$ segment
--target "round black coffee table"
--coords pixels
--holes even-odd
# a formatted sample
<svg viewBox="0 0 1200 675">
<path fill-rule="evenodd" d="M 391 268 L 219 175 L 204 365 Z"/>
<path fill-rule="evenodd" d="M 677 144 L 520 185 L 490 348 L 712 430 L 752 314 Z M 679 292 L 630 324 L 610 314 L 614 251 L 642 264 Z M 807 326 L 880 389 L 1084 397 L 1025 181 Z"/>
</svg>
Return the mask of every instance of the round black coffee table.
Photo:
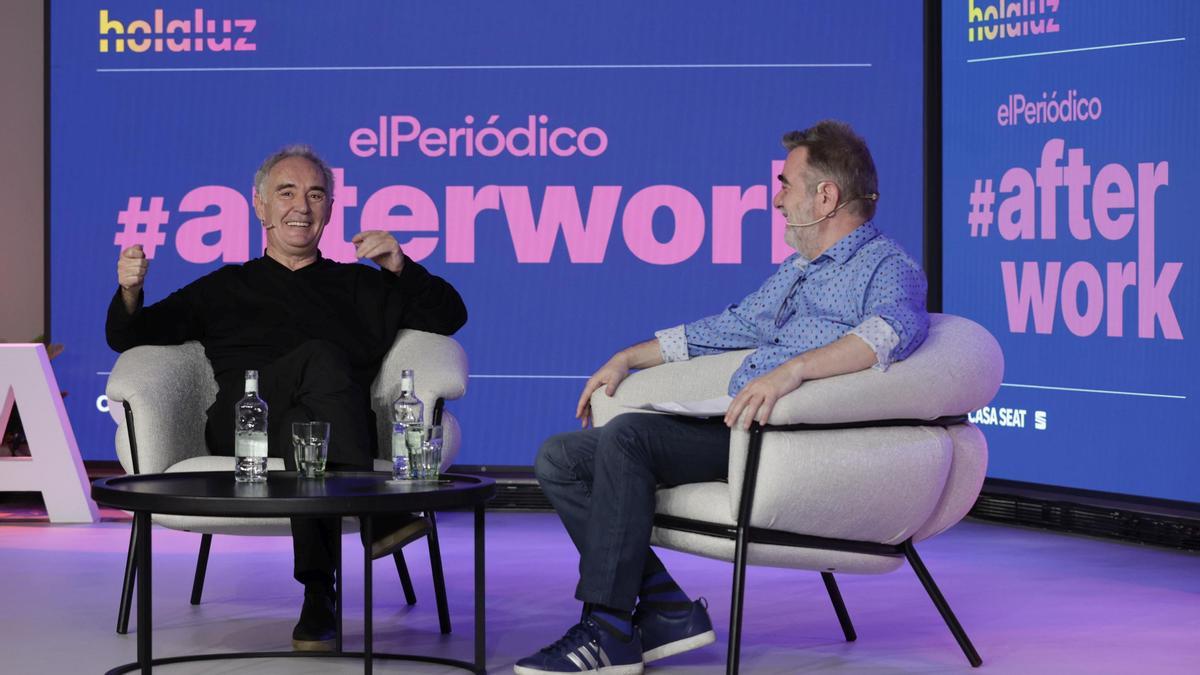
<svg viewBox="0 0 1200 675">
<path fill-rule="evenodd" d="M 438 481 L 397 483 L 386 473 L 362 472 L 334 472 L 321 479 L 303 479 L 294 472 L 270 472 L 265 483 L 236 483 L 231 472 L 195 472 L 123 476 L 97 480 L 92 483 L 92 496 L 98 504 L 134 512 L 137 566 L 137 661 L 108 670 L 109 675 L 136 671 L 150 673 L 152 666 L 192 661 L 274 657 L 362 657 L 366 674 L 371 672 L 374 658 L 419 661 L 450 666 L 485 674 L 484 556 L 484 503 L 495 494 L 495 482 L 486 478 L 444 473 Z M 369 550 L 364 550 L 364 646 L 362 652 L 343 652 L 341 627 L 342 589 L 340 563 L 336 583 L 337 638 L 334 652 L 248 652 L 152 658 L 151 555 L 150 520 L 151 513 L 219 517 L 330 517 L 359 516 L 366 542 L 372 541 L 372 517 L 407 512 L 443 510 L 473 506 L 474 512 L 475 631 L 473 663 L 430 656 L 373 653 L 372 617 L 372 559 Z"/>
</svg>

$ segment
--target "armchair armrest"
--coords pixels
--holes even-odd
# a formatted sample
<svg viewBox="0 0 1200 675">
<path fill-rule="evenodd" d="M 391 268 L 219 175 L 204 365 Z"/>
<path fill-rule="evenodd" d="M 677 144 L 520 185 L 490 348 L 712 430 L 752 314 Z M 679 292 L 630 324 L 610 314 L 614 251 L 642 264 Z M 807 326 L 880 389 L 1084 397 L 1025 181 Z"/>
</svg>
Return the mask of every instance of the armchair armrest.
<svg viewBox="0 0 1200 675">
<path fill-rule="evenodd" d="M 400 376 L 403 369 L 413 369 L 415 373 L 416 394 L 425 404 L 426 423 L 431 421 L 436 399 L 452 400 L 460 398 L 465 394 L 468 380 L 468 361 L 464 349 L 452 337 L 408 329 L 400 331 L 395 342 L 384 359 L 371 391 L 371 405 L 376 414 L 376 430 L 380 458 L 391 458 L 391 404 L 399 395 Z M 447 410 L 443 418 L 443 469 L 455 460 L 461 444 L 461 429 L 455 417 Z"/>
<path fill-rule="evenodd" d="M 427 420 L 431 416 L 434 403 L 438 398 L 449 400 L 459 399 L 465 394 L 468 378 L 468 361 L 464 350 L 452 337 L 408 329 L 400 332 L 395 342 L 383 360 L 380 370 L 372 386 L 372 402 L 376 410 L 390 411 L 391 403 L 398 397 L 401 371 L 405 369 L 413 369 L 415 373 L 416 395 L 425 403 Z"/>
<path fill-rule="evenodd" d="M 778 401 L 768 422 L 772 425 L 804 423 L 838 423 L 893 419 L 935 419 L 942 416 L 965 414 L 986 405 L 998 391 L 1004 368 L 1003 354 L 994 337 L 985 329 L 971 320 L 952 315 L 932 314 L 929 332 L 925 342 L 908 358 L 894 364 L 885 372 L 873 369 L 803 383 L 799 388 Z"/>
<path fill-rule="evenodd" d="M 119 357 L 110 374 L 106 388 L 111 414 L 117 423 L 116 448 L 121 465 L 129 473 L 134 473 L 123 404 L 128 401 L 133 411 L 138 453 L 138 468 L 141 473 L 157 473 L 184 459 L 208 454 L 204 439 L 205 412 L 215 399 L 217 388 L 211 367 L 199 342 L 191 342 L 178 346 L 143 346 L 128 350 Z"/>
</svg>

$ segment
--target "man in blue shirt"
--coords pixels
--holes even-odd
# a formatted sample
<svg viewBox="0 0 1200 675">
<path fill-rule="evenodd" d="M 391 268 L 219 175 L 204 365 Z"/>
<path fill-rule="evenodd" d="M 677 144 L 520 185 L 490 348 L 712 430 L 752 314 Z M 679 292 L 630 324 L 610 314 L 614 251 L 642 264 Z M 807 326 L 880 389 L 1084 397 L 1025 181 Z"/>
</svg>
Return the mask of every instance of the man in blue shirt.
<svg viewBox="0 0 1200 675">
<path fill-rule="evenodd" d="M 602 386 L 611 396 L 630 371 L 728 350 L 754 349 L 731 378 L 728 390 L 733 399 L 722 421 L 644 414 L 622 414 L 603 427 L 554 436 L 541 447 L 534 467 L 540 484 L 582 555 L 576 597 L 586 604 L 583 620 L 552 645 L 516 663 L 517 675 L 584 671 L 620 675 L 637 675 L 646 663 L 711 643 L 715 638 L 703 599 L 693 601 L 684 594 L 649 547 L 657 486 L 718 480 L 727 477 L 730 428 L 766 422 L 776 401 L 808 381 L 873 368 L 883 369 L 912 353 L 924 341 L 930 323 L 925 308 L 926 280 L 917 263 L 870 223 L 878 196 L 876 169 L 865 142 L 845 123 L 828 120 L 782 137 L 788 151 L 774 204 L 787 219 L 786 242 L 796 250 L 760 288 L 715 316 L 656 332 L 656 338 L 618 352 L 587 381 L 577 406 L 577 417 L 588 426 L 591 395 Z"/>
</svg>

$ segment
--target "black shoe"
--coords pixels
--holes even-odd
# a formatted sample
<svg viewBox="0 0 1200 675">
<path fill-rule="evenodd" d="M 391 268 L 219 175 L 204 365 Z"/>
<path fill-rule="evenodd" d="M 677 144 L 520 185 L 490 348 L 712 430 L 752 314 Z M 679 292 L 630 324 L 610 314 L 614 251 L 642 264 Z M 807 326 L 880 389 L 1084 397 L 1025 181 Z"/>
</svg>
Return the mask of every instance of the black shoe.
<svg viewBox="0 0 1200 675">
<path fill-rule="evenodd" d="M 293 631 L 292 642 L 294 651 L 330 652 L 335 648 L 336 628 L 336 621 L 333 598 L 329 595 L 318 593 L 306 593 L 300 617 Z"/>
<path fill-rule="evenodd" d="M 376 517 L 373 521 L 374 529 L 385 534 L 375 538 L 371 545 L 371 559 L 377 559 L 394 553 L 412 541 L 428 533 L 431 528 L 429 519 L 413 514 L 401 514 L 396 516 Z"/>
</svg>

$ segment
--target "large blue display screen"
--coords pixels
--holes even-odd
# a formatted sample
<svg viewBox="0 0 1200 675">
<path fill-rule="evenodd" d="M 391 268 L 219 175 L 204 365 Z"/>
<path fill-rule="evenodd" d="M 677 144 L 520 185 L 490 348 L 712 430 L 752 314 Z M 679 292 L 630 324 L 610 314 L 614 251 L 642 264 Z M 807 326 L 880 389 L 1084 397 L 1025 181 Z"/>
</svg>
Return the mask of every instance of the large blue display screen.
<svg viewBox="0 0 1200 675">
<path fill-rule="evenodd" d="M 1188 1 L 1042 0 L 960 0 L 944 3 L 944 302 L 946 310 L 982 321 L 1000 340 L 1006 356 L 1005 383 L 993 405 L 974 415 L 985 427 L 991 449 L 989 476 L 1079 488 L 1200 502 L 1200 454 L 1191 422 L 1198 417 L 1196 375 L 1200 362 L 1195 337 L 1200 288 L 1195 266 L 1200 243 L 1193 207 L 1200 178 L 1200 134 L 1195 115 L 1200 99 L 1200 4 Z"/>
<path fill-rule="evenodd" d="M 869 140 L 878 164 L 882 197 L 875 222 L 919 259 L 922 227 L 922 2 L 859 2 L 852 13 L 834 3 L 618 2 L 595 3 L 353 2 L 55 2 L 51 4 L 52 330 L 67 352 L 54 363 L 85 458 L 112 459 L 113 423 L 103 411 L 105 374 L 116 359 L 103 340 L 104 312 L 114 290 L 119 247 L 141 242 L 153 256 L 146 289 L 149 302 L 219 266 L 261 255 L 263 239 L 250 207 L 252 175 L 263 157 L 289 142 L 310 142 L 337 170 L 335 213 L 321 249 L 329 259 L 353 261 L 349 238 L 362 229 L 392 229 L 410 257 L 452 282 L 466 299 L 471 319 L 458 336 L 471 360 L 468 396 L 452 405 L 464 426 L 463 464 L 529 465 L 542 438 L 574 427 L 573 411 L 583 381 L 617 349 L 652 336 L 653 331 L 718 311 L 756 287 L 787 254 L 782 220 L 770 207 L 782 158 L 781 134 L 828 117 L 847 119 Z"/>
</svg>

